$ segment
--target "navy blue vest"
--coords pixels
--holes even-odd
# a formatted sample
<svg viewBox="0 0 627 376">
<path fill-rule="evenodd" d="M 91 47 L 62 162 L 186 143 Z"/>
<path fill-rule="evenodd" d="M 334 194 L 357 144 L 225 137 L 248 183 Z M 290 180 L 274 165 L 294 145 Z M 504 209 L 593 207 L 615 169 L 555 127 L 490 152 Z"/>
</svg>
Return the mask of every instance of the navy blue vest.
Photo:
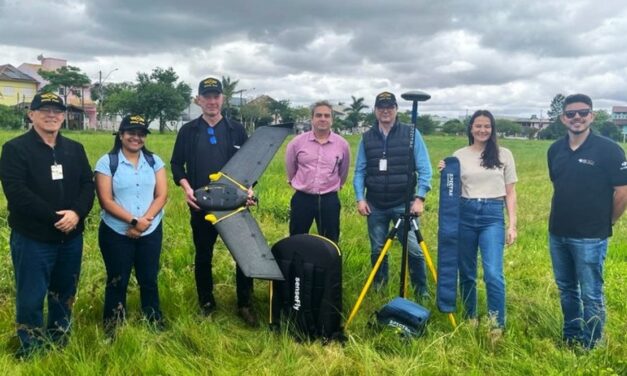
<svg viewBox="0 0 627 376">
<path fill-rule="evenodd" d="M 402 123 L 396 122 L 385 140 L 376 124 L 363 135 L 363 142 L 367 163 L 365 183 L 366 189 L 366 198 L 369 204 L 381 209 L 388 209 L 403 204 L 412 198 L 416 183 L 415 161 L 410 150 L 410 137 L 413 127 Z M 387 159 L 387 171 L 379 171 L 379 163 L 382 158 Z M 408 183 L 411 187 L 410 195 L 406 197 Z M 408 175 L 409 169 L 413 172 L 411 179 Z"/>
</svg>

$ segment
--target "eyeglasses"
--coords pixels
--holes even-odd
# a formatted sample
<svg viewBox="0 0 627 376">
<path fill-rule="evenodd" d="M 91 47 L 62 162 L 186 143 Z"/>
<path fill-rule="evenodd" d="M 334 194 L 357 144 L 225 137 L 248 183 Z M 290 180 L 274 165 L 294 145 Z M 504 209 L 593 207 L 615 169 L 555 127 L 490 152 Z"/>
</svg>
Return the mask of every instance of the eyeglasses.
<svg viewBox="0 0 627 376">
<path fill-rule="evenodd" d="M 587 117 L 592 111 L 590 110 L 592 109 L 583 109 L 581 110 L 574 110 L 564 111 L 564 113 L 565 117 L 570 119 L 574 118 L 577 113 L 581 118 Z"/>
<path fill-rule="evenodd" d="M 209 140 L 210 144 L 214 145 L 217 144 L 217 139 L 215 135 L 215 131 L 213 127 L 208 127 L 207 130 L 207 132 L 209 136 Z"/>
<path fill-rule="evenodd" d="M 58 108 L 54 107 L 43 107 L 37 110 L 38 111 L 45 114 L 49 114 L 58 115 L 63 113 L 64 111 Z"/>
</svg>

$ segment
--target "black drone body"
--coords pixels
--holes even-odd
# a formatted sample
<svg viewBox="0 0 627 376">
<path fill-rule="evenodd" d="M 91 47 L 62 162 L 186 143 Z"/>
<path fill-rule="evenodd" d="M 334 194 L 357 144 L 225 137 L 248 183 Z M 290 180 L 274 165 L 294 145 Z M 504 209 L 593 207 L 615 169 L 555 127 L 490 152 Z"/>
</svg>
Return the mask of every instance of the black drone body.
<svg viewBox="0 0 627 376">
<path fill-rule="evenodd" d="M 210 183 L 206 186 L 196 190 L 195 195 L 199 206 L 209 213 L 204 217 L 215 226 L 226 246 L 243 272 L 247 277 L 276 280 L 284 280 L 283 276 L 256 221 L 252 216 L 246 205 L 248 197 L 248 190 L 261 176 L 285 139 L 292 131 L 293 123 L 260 127 L 241 148 L 227 163 L 219 173 L 209 175 Z"/>
</svg>

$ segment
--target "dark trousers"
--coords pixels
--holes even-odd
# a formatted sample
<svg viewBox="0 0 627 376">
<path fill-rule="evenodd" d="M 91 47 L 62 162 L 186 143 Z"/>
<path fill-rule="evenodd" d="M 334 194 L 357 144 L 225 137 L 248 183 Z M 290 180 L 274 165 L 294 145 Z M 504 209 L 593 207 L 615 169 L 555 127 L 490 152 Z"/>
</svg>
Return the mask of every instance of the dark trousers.
<svg viewBox="0 0 627 376">
<path fill-rule="evenodd" d="M 12 230 L 10 240 L 11 255 L 15 273 L 16 289 L 16 309 L 17 335 L 20 341 L 22 351 L 28 352 L 38 347 L 45 339 L 45 333 L 54 341 L 61 341 L 70 330 L 72 306 L 75 300 L 81 265 L 83 238 L 82 234 L 68 241 L 60 243 L 45 243 L 34 240 Z M 48 314 L 46 333 L 43 332 L 43 304 L 47 294 Z"/>
<path fill-rule="evenodd" d="M 190 223 L 192 228 L 194 245 L 195 245 L 195 275 L 197 292 L 200 306 L 203 307 L 208 304 L 215 305 L 215 300 L 213 294 L 212 259 L 214 245 L 217 239 L 218 233 L 214 226 L 209 222 L 204 219 L 206 213 L 202 211 L 192 211 Z M 251 305 L 251 297 L 253 289 L 253 279 L 246 277 L 238 265 L 236 263 L 236 287 L 238 307 L 247 307 Z"/>
<path fill-rule="evenodd" d="M 332 192 L 322 195 L 312 194 L 296 191 L 291 199 L 290 222 L 289 226 L 290 236 L 300 234 L 307 234 L 314 220 L 315 220 L 319 234 L 331 240 L 336 243 L 339 241 L 340 229 L 340 212 L 341 206 L 337 192 Z"/>
<path fill-rule="evenodd" d="M 151 322 L 161 321 L 162 317 L 159 301 L 158 284 L 159 261 L 162 247 L 162 227 L 161 223 L 151 234 L 133 239 L 115 232 L 102 221 L 99 228 L 99 244 L 107 272 L 107 282 L 105 290 L 105 297 L 103 315 L 105 326 L 115 325 L 124 320 L 126 312 L 126 301 L 127 289 L 133 267 L 139 287 L 142 311 L 145 317 Z"/>
</svg>

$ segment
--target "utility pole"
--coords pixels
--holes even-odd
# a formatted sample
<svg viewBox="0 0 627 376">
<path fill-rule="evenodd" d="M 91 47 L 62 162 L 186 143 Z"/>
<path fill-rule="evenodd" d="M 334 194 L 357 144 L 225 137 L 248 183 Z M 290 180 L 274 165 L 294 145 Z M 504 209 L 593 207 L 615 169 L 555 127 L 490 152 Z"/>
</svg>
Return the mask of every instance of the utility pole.
<svg viewBox="0 0 627 376">
<path fill-rule="evenodd" d="M 118 68 L 115 68 L 109 72 L 104 78 L 103 80 L 102 76 L 102 72 L 103 71 L 99 70 L 99 93 L 98 114 L 98 129 L 102 129 L 102 109 L 104 97 L 103 85 L 107 78 L 114 72 L 118 70 Z"/>
<path fill-rule="evenodd" d="M 103 71 L 99 70 L 99 93 L 98 114 L 98 129 L 102 129 L 102 104 L 103 100 L 102 95 L 103 97 L 102 82 L 102 72 Z"/>
</svg>

